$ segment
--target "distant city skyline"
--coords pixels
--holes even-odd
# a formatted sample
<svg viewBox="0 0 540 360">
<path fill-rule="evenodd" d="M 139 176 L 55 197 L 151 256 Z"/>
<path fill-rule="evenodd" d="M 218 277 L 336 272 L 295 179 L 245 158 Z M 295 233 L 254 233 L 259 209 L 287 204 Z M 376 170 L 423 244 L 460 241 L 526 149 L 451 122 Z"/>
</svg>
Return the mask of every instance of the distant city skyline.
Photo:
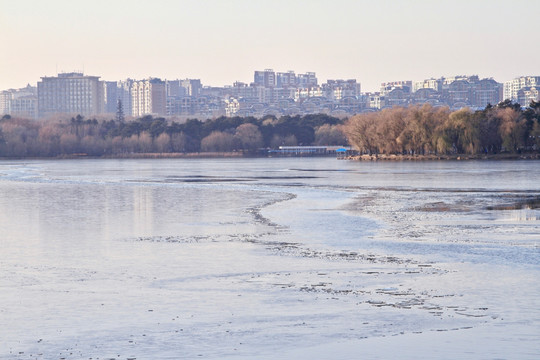
<svg viewBox="0 0 540 360">
<path fill-rule="evenodd" d="M 250 69 L 251 75 L 244 79 L 236 79 L 228 83 L 222 84 L 211 84 L 204 82 L 202 77 L 197 76 L 189 77 L 179 75 L 171 77 L 167 77 L 155 76 L 151 74 L 142 77 L 128 76 L 121 78 L 106 78 L 102 75 L 86 71 L 83 69 L 59 70 L 48 74 L 44 74 L 33 80 L 13 86 L 0 88 L 0 91 L 4 90 L 24 88 L 28 85 L 35 87 L 41 78 L 54 77 L 72 73 L 79 73 L 84 75 L 97 77 L 102 81 L 118 81 L 133 80 L 137 81 L 141 80 L 156 79 L 171 81 L 190 79 L 197 79 L 201 81 L 201 85 L 205 87 L 229 87 L 237 83 L 244 83 L 248 85 L 254 82 L 253 73 L 262 70 L 262 69 Z M 488 74 L 483 74 L 486 76 L 478 76 L 478 74 L 443 74 L 435 75 L 424 78 L 405 79 L 401 76 L 396 79 L 386 79 L 382 80 L 369 89 L 364 89 L 364 83 L 359 79 L 348 77 L 334 77 L 332 78 L 321 76 L 317 72 L 313 71 L 321 83 L 328 81 L 339 80 L 355 80 L 362 85 L 362 93 L 375 93 L 380 92 L 381 88 L 384 84 L 398 81 L 401 82 L 409 82 L 424 81 L 430 79 L 434 80 L 444 78 L 450 78 L 462 76 L 477 76 L 480 78 L 493 79 L 502 83 L 506 82 L 498 79 Z M 298 74 L 300 73 L 293 69 L 285 70 L 281 69 L 274 72 L 291 72 Z M 537 76 L 530 74 L 523 74 L 519 76 Z M 514 78 L 520 77 L 516 75 Z"/>
<path fill-rule="evenodd" d="M 315 72 L 297 74 L 293 71 L 277 72 L 271 69 L 254 71 L 253 83 L 235 82 L 232 86 L 220 87 L 204 87 L 199 79 L 172 80 L 152 78 L 140 80 L 132 79 L 120 81 L 103 81 L 97 76 L 90 76 L 76 72 L 59 74 L 55 77 L 42 77 L 35 88 L 30 85 L 23 88 L 0 91 L 0 115 L 10 115 L 36 119 L 65 114 L 76 114 L 87 116 L 116 113 L 121 122 L 125 115 L 139 117 L 147 115 L 166 116 L 201 116 L 205 118 L 214 118 L 222 116 L 252 116 L 257 117 L 323 113 L 340 117 L 392 108 L 424 104 L 447 107 L 455 110 L 465 108 L 476 110 L 508 100 L 524 106 L 540 101 L 540 76 L 519 77 L 504 83 L 488 78 L 481 79 L 477 75 L 434 78 L 418 81 L 394 81 L 381 84 L 380 92 L 366 93 L 361 91 L 361 84 L 354 79 L 342 80 L 330 80 L 320 84 Z"/>
<path fill-rule="evenodd" d="M 540 11 L 540 2 L 526 0 L 506 1 L 462 0 L 433 2 L 425 0 L 397 1 L 392 0 L 374 1 L 339 0 L 332 2 L 323 1 L 275 0 L 183 1 L 161 0 L 154 2 L 120 0 L 84 2 L 62 0 L 38 1 L 26 0 L 16 1 L 0 0 L 0 39 L 4 47 L 0 59 L 0 89 L 19 88 L 29 83 L 34 85 L 43 76 L 53 76 L 60 72 L 82 71 L 86 74 L 100 76 L 102 80 L 140 79 L 155 77 L 170 79 L 197 78 L 206 86 L 224 86 L 238 81 L 251 82 L 253 70 L 271 68 L 277 71 L 315 72 L 322 81 L 329 79 L 357 79 L 362 85 L 362 91 L 378 91 L 381 83 L 396 80 L 419 80 L 433 77 L 475 74 L 504 82 L 519 76 L 540 73 L 540 48 L 534 45 L 537 15 Z M 518 20 L 509 14 L 519 14 Z"/>
</svg>

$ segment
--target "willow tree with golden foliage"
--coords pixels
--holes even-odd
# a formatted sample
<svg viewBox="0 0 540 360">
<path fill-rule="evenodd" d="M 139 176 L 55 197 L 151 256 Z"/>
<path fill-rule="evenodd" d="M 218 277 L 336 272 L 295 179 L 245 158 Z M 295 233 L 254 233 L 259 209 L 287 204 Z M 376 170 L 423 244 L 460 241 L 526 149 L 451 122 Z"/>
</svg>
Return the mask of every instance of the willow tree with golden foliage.
<svg viewBox="0 0 540 360">
<path fill-rule="evenodd" d="M 421 106 L 412 106 L 406 109 L 405 125 L 404 129 L 398 138 L 404 146 L 407 153 L 414 154 L 424 154 L 435 153 L 437 149 L 437 140 L 436 131 L 448 118 L 450 113 L 447 107 L 443 107 L 435 108 L 428 104 Z"/>
<path fill-rule="evenodd" d="M 432 153 L 438 151 L 437 140 L 437 132 L 440 127 L 448 118 L 450 113 L 448 108 L 435 108 L 428 104 L 420 106 L 402 107 L 396 107 L 375 113 L 369 113 L 357 115 L 349 119 L 344 128 L 350 144 L 363 153 L 374 154 L 421 154 Z"/>
<path fill-rule="evenodd" d="M 345 126 L 345 134 L 347 135 L 349 143 L 361 152 L 371 154 L 375 154 L 379 153 L 379 146 L 381 145 L 377 136 L 376 128 L 377 128 L 379 118 L 378 113 L 368 113 L 354 116 L 349 119 Z"/>
<path fill-rule="evenodd" d="M 374 154 L 467 154 L 533 151 L 538 151 L 540 147 L 538 136 L 540 132 L 540 103 L 533 102 L 525 112 L 520 106 L 509 101 L 504 101 L 494 107 L 488 105 L 484 110 L 472 112 L 468 107 L 452 112 L 446 107 L 433 107 L 429 105 L 390 108 L 374 113 L 357 115 L 349 119 L 344 128 L 350 144 L 363 153 Z"/>
<path fill-rule="evenodd" d="M 478 128 L 474 123 L 473 113 L 468 108 L 464 108 L 457 111 L 450 113 L 446 119 L 438 125 L 435 135 L 436 153 L 441 154 L 459 153 L 460 154 L 472 154 L 477 153 L 480 148 L 480 142 Z"/>
</svg>

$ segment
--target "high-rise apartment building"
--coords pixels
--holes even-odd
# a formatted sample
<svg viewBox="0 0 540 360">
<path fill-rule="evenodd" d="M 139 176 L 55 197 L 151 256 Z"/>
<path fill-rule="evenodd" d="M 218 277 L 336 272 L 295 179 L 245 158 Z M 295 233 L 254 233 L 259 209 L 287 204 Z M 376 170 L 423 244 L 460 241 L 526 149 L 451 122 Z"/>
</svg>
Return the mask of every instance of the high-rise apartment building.
<svg viewBox="0 0 540 360">
<path fill-rule="evenodd" d="M 42 77 L 37 87 L 38 91 L 38 113 L 39 117 L 44 117 L 59 113 L 78 114 L 85 116 L 95 115 L 103 112 L 104 103 L 103 90 L 103 85 L 98 76 L 86 76 L 82 73 L 61 73 L 56 77 Z"/>
<path fill-rule="evenodd" d="M 186 96 L 187 92 L 185 88 L 181 86 L 181 80 L 166 80 L 166 94 L 168 98 L 173 98 L 178 99 L 183 97 Z"/>
<path fill-rule="evenodd" d="M 183 79 L 185 80 L 180 80 L 180 86 L 184 88 L 187 96 L 196 97 L 200 96 L 201 94 L 202 87 L 200 79 Z"/>
<path fill-rule="evenodd" d="M 420 81 L 415 81 L 413 87 L 413 92 L 415 92 L 421 89 L 432 89 L 439 92 L 442 91 L 442 85 L 444 81 L 444 78 L 440 78 L 438 79 L 430 78 L 432 79 L 428 79 Z"/>
<path fill-rule="evenodd" d="M 38 101 L 36 95 L 25 95 L 15 97 L 10 101 L 10 105 L 9 110 L 10 115 L 31 119 L 36 119 L 38 115 Z"/>
<path fill-rule="evenodd" d="M 38 111 L 37 88 L 29 85 L 27 87 L 19 89 L 12 89 L 0 92 L 0 115 L 8 114 L 12 116 L 16 116 L 26 118 L 33 119 L 37 118 Z"/>
<path fill-rule="evenodd" d="M 540 102 L 540 85 L 538 86 L 531 86 L 523 88 L 518 91 L 517 100 L 517 102 L 523 106 L 529 106 L 532 101 L 539 102 Z"/>
<path fill-rule="evenodd" d="M 318 81 L 315 72 L 308 72 L 304 74 L 298 74 L 297 77 L 297 86 L 300 88 L 306 88 L 317 87 L 318 85 Z"/>
<path fill-rule="evenodd" d="M 167 113 L 167 105 L 166 86 L 165 82 L 157 78 L 152 78 L 139 81 L 134 81 L 131 86 L 131 113 L 134 117 L 152 114 L 161 116 L 165 116 Z"/>
<path fill-rule="evenodd" d="M 185 79 L 181 80 L 174 80 L 166 81 L 166 92 L 167 98 L 166 113 L 168 116 L 187 115 L 194 115 L 206 107 L 206 97 L 202 96 L 202 85 L 200 79 Z"/>
<path fill-rule="evenodd" d="M 114 114 L 118 111 L 119 101 L 122 105 L 122 110 L 124 114 L 130 115 L 132 113 L 131 104 L 132 101 L 131 96 L 131 86 L 134 80 L 129 79 L 121 81 L 107 81 L 103 83 L 104 89 L 104 112 L 110 114 Z"/>
<path fill-rule="evenodd" d="M 113 114 L 117 112 L 118 98 L 118 89 L 116 81 L 103 81 L 104 95 L 104 112 L 109 114 Z"/>
<path fill-rule="evenodd" d="M 327 80 L 322 86 L 325 97 L 330 100 L 340 100 L 346 97 L 356 97 L 360 95 L 361 91 L 361 84 L 354 79 L 344 80 L 339 79 L 337 80 Z"/>
<path fill-rule="evenodd" d="M 295 88 L 296 86 L 297 81 L 296 76 L 294 71 L 290 71 L 286 72 L 278 72 L 277 75 L 277 87 L 280 88 Z"/>
<path fill-rule="evenodd" d="M 117 82 L 117 95 L 118 99 L 122 104 L 122 109 L 124 114 L 132 114 L 132 102 L 131 89 L 133 81 L 132 79 L 122 80 Z"/>
<path fill-rule="evenodd" d="M 260 85 L 266 87 L 276 87 L 277 84 L 275 72 L 271 69 L 266 69 L 263 71 L 255 71 L 254 74 L 254 82 L 256 85 Z"/>
<path fill-rule="evenodd" d="M 522 76 L 509 81 L 505 82 L 504 87 L 504 99 L 508 99 L 527 107 L 528 103 L 522 104 L 523 101 L 527 101 L 522 95 L 520 100 L 518 94 L 520 91 L 523 93 L 532 89 L 533 94 L 536 88 L 540 86 L 540 76 Z"/>
<path fill-rule="evenodd" d="M 0 115 L 10 114 L 9 113 L 9 103 L 12 97 L 12 94 L 10 90 L 5 90 L 0 92 Z"/>
</svg>

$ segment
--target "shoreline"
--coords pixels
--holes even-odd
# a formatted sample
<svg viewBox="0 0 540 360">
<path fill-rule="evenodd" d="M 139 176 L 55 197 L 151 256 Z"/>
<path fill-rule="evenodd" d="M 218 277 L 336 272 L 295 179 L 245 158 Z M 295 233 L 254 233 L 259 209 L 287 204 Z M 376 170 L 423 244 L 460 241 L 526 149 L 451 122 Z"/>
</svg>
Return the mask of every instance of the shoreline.
<svg viewBox="0 0 540 360">
<path fill-rule="evenodd" d="M 467 154 L 443 155 L 397 155 L 393 154 L 389 155 L 385 154 L 365 155 L 358 155 L 345 157 L 344 160 L 361 161 L 460 161 L 483 160 L 540 160 L 540 154 L 506 154 L 475 154 L 471 155 Z"/>
<path fill-rule="evenodd" d="M 0 157 L 0 160 L 57 160 L 88 159 L 161 159 L 184 158 L 188 159 L 193 158 L 238 158 L 259 157 L 235 152 L 206 152 L 204 153 L 135 153 L 111 155 L 95 156 L 84 154 L 69 154 L 46 157 L 37 157 L 33 156 L 27 157 Z"/>
<path fill-rule="evenodd" d="M 84 154 L 70 154 L 48 157 L 0 157 L 0 160 L 47 160 L 78 159 L 173 159 L 177 158 L 181 159 L 228 158 L 268 158 L 321 157 L 326 158 L 330 155 L 278 156 L 269 156 L 258 154 L 248 154 L 240 152 L 201 152 L 197 153 L 135 153 L 111 155 L 95 156 Z M 540 153 L 513 154 L 507 153 L 502 154 L 476 154 L 472 155 L 468 154 L 442 155 L 398 155 L 394 154 L 354 155 L 335 158 L 338 160 L 363 161 L 466 161 L 489 160 L 540 160 Z"/>
</svg>

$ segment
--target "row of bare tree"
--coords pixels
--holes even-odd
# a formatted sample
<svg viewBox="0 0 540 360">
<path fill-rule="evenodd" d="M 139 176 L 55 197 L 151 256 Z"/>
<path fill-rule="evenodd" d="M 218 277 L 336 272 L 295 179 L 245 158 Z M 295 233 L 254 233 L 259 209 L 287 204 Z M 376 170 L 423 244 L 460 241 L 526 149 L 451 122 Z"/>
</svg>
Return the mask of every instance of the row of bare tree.
<svg viewBox="0 0 540 360">
<path fill-rule="evenodd" d="M 445 107 L 433 107 L 429 105 L 391 108 L 375 113 L 357 115 L 349 119 L 345 127 L 345 132 L 350 143 L 363 153 L 374 154 L 470 154 L 531 151 L 538 151 L 540 147 L 540 102 L 532 102 L 528 108 L 522 109 L 519 105 L 506 101 L 494 107 L 489 105 L 483 110 L 474 112 L 466 108 L 453 112 Z"/>
<path fill-rule="evenodd" d="M 285 117 L 279 119 L 272 117 L 262 119 L 248 118 L 220 118 L 203 122 L 195 119 L 180 124 L 148 116 L 128 122 L 123 122 L 111 120 L 99 121 L 78 116 L 68 120 L 59 118 L 46 121 L 37 121 L 6 116 L 0 120 L 0 157 L 52 157 L 76 154 L 86 154 L 92 156 L 115 155 L 137 153 L 229 152 L 240 151 L 247 153 L 255 153 L 262 148 L 276 148 L 282 145 L 313 144 L 342 145 L 347 143 L 339 119 L 322 115 L 307 117 Z"/>
<path fill-rule="evenodd" d="M 532 151 L 540 151 L 540 102 L 533 102 L 523 110 L 519 105 L 506 101 L 494 107 L 489 105 L 483 110 L 474 112 L 468 109 L 452 111 L 444 107 L 433 107 L 429 105 L 393 108 L 374 113 L 356 115 L 345 122 L 327 115 L 285 116 L 280 118 L 224 117 L 203 121 L 191 119 L 181 124 L 147 116 L 128 122 L 109 120 L 99 121 L 78 116 L 69 120 L 60 118 L 47 121 L 37 121 L 4 116 L 0 121 L 0 157 L 52 157 L 76 154 L 95 156 L 146 153 L 224 152 L 237 151 L 255 153 L 262 148 L 276 148 L 282 145 L 352 145 L 362 152 L 372 154 L 469 154 Z"/>
</svg>

